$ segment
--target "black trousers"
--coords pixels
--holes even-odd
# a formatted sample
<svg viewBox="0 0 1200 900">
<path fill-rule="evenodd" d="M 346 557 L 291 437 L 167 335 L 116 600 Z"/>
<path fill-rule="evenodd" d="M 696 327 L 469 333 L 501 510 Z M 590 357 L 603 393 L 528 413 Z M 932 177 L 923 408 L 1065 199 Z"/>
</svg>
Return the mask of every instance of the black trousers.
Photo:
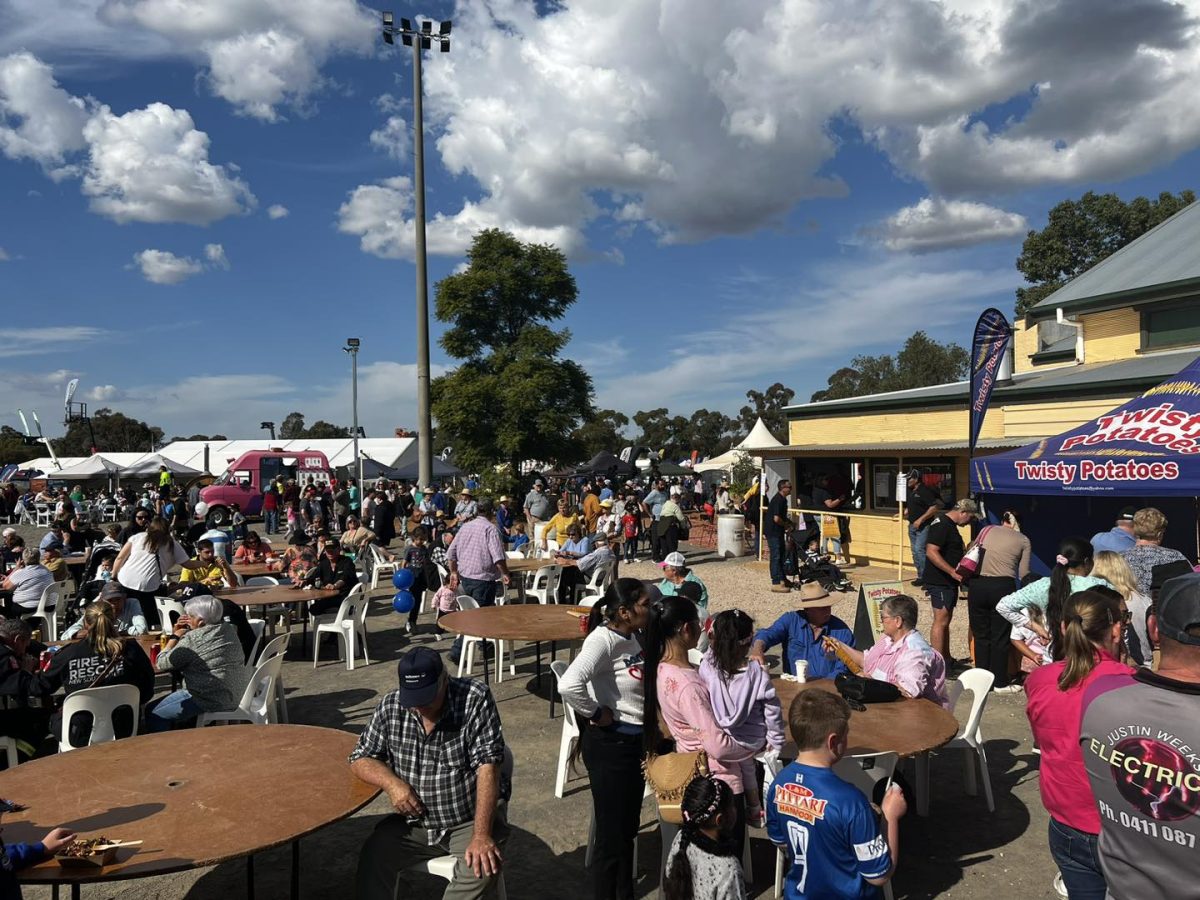
<svg viewBox="0 0 1200 900">
<path fill-rule="evenodd" d="M 641 767 L 642 735 L 628 735 L 586 724 L 581 734 L 582 756 L 590 778 L 594 809 L 596 835 L 592 870 L 594 897 L 598 900 L 634 900 L 633 845 L 640 823 L 644 784 Z"/>
<path fill-rule="evenodd" d="M 1015 578 L 1009 577 L 977 577 L 968 583 L 968 612 L 970 628 L 974 636 L 975 662 L 977 667 L 992 671 L 995 677 L 994 687 L 1005 687 L 1009 684 L 1008 667 L 1009 653 L 1011 645 L 1011 624 L 995 610 L 1000 599 L 1016 590 Z"/>
</svg>

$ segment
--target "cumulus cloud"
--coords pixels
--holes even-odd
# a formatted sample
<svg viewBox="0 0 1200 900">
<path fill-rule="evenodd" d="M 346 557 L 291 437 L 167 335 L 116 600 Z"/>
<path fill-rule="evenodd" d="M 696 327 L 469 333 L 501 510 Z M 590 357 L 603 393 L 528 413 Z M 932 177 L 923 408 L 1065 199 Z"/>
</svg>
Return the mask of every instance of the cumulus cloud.
<svg viewBox="0 0 1200 900">
<path fill-rule="evenodd" d="M 115 385 L 109 384 L 93 386 L 87 393 L 88 398 L 94 402 L 111 402 L 121 398 L 121 393 Z"/>
<path fill-rule="evenodd" d="M 137 267 L 146 280 L 154 284 L 172 285 L 180 283 L 207 270 L 218 269 L 228 270 L 230 266 L 222 244 L 211 243 L 204 246 L 204 262 L 191 257 L 177 255 L 171 252 L 155 249 L 147 249 L 135 254 L 133 266 Z"/>
<path fill-rule="evenodd" d="M 203 271 L 203 265 L 198 261 L 189 257 L 178 256 L 168 251 L 153 249 L 146 249 L 134 255 L 134 262 L 146 280 L 158 284 L 177 284 Z"/>
<path fill-rule="evenodd" d="M 267 208 L 267 214 L 271 220 L 277 220 L 287 217 L 289 214 L 289 210 L 286 206 L 279 204 L 273 204 Z"/>
<path fill-rule="evenodd" d="M 2 247 L 0 247 L 0 262 L 9 261 L 11 258 L 7 251 Z"/>
<path fill-rule="evenodd" d="M 280 120 L 279 107 L 287 105 L 304 110 L 314 94 L 327 85 L 319 70 L 332 54 L 341 52 L 368 53 L 378 36 L 377 14 L 353 0 L 258 0 L 252 4 L 239 0 L 107 0 L 100 14 L 110 24 L 135 26 L 167 39 L 178 51 L 207 60 L 206 80 L 213 93 L 232 103 L 239 113 L 269 122 Z"/>
<path fill-rule="evenodd" d="M 388 118 L 385 124 L 378 129 L 372 131 L 369 137 L 370 144 L 377 149 L 386 153 L 397 161 L 403 162 L 407 157 L 411 148 L 410 128 L 402 116 L 393 115 Z"/>
<path fill-rule="evenodd" d="M 0 152 L 11 159 L 29 159 L 39 164 L 54 178 L 66 177 L 72 171 L 64 165 L 67 156 L 85 148 L 83 130 L 88 118 L 87 104 L 83 99 L 73 96 L 59 86 L 50 67 L 30 53 L 22 52 L 0 58 Z"/>
<path fill-rule="evenodd" d="M 251 209 L 257 203 L 248 186 L 225 166 L 214 164 L 208 160 L 209 137 L 195 128 L 189 112 L 154 102 L 147 107 L 117 116 L 106 106 L 102 106 L 83 129 L 90 150 L 81 187 L 93 210 L 118 222 L 178 222 L 202 225 Z"/>
<path fill-rule="evenodd" d="M 1024 216 L 981 203 L 968 201 L 926 197 L 914 205 L 902 208 L 883 222 L 878 228 L 869 230 L 868 234 L 877 235 L 888 249 L 897 251 L 926 252 L 969 246 L 990 241 L 1016 238 L 1024 234 L 1027 228 L 1027 221 Z"/>
</svg>

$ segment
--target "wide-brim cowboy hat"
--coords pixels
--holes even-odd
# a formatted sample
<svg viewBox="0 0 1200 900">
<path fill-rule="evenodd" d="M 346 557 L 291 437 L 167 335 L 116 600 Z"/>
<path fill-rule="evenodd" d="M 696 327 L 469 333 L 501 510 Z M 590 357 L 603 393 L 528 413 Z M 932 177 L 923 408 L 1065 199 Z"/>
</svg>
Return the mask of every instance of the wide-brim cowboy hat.
<svg viewBox="0 0 1200 900">
<path fill-rule="evenodd" d="M 804 583 L 799 592 L 799 600 L 795 604 L 796 608 L 802 609 L 807 608 L 819 608 L 832 606 L 832 601 L 828 592 L 816 582 Z"/>
</svg>

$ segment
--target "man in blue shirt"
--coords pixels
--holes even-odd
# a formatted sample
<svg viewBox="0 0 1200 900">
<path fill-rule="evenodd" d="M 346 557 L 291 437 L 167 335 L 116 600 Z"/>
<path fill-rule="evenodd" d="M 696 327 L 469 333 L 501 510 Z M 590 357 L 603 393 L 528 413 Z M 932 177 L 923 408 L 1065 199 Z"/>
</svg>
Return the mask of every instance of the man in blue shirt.
<svg viewBox="0 0 1200 900">
<path fill-rule="evenodd" d="M 656 520 L 660 517 L 662 506 L 667 502 L 668 498 L 665 482 L 660 480 L 654 483 L 654 489 L 645 495 L 642 501 L 643 506 L 646 513 Z"/>
<path fill-rule="evenodd" d="M 605 479 L 603 482 L 603 486 L 600 491 L 598 499 L 602 502 L 607 499 L 612 499 L 614 494 L 611 480 Z"/>
<path fill-rule="evenodd" d="M 1121 553 L 1133 547 L 1136 543 L 1136 538 L 1133 532 L 1133 518 L 1137 511 L 1136 507 L 1125 507 L 1120 513 L 1113 528 L 1106 532 L 1100 532 L 1093 536 L 1091 540 L 1094 554 L 1104 550 Z"/>
<path fill-rule="evenodd" d="M 868 798 L 854 786 L 841 779 L 832 768 L 846 752 L 851 709 L 838 694 L 812 689 L 799 692 L 788 711 L 789 729 L 798 749 L 796 761 L 783 768 L 770 786 L 764 799 L 768 838 L 786 851 L 790 864 L 784 882 L 784 900 L 865 900 L 879 897 L 878 887 L 890 881 L 899 855 L 898 825 L 907 808 L 899 786 L 889 786 L 881 804 L 886 835 L 882 831 Z"/>
<path fill-rule="evenodd" d="M 756 632 L 749 656 L 766 668 L 765 651 L 779 643 L 784 643 L 784 671 L 795 675 L 797 660 L 807 660 L 806 678 L 810 680 L 835 677 L 847 670 L 845 664 L 825 648 L 823 639 L 827 636 L 834 637 L 850 646 L 854 646 L 853 632 L 845 622 L 832 614 L 829 595 L 816 581 L 803 584 L 797 609 L 784 614 L 772 625 Z"/>
</svg>

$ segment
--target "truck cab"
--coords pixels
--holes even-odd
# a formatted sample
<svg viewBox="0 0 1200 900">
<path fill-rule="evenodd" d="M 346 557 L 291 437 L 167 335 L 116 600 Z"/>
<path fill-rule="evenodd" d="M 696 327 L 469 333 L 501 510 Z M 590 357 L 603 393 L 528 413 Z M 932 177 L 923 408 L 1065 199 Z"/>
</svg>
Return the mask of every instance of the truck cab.
<svg viewBox="0 0 1200 900">
<path fill-rule="evenodd" d="M 332 479 L 332 468 L 326 456 L 320 451 L 296 451 L 269 450 L 247 452 L 232 462 L 224 474 L 213 484 L 200 490 L 200 500 L 208 506 L 206 520 L 210 527 L 222 527 L 230 524 L 232 517 L 231 505 L 236 503 L 244 515 L 251 516 L 261 514 L 263 487 L 280 476 L 285 480 L 295 479 L 302 489 L 311 482 L 319 485 L 327 483 Z"/>
</svg>

